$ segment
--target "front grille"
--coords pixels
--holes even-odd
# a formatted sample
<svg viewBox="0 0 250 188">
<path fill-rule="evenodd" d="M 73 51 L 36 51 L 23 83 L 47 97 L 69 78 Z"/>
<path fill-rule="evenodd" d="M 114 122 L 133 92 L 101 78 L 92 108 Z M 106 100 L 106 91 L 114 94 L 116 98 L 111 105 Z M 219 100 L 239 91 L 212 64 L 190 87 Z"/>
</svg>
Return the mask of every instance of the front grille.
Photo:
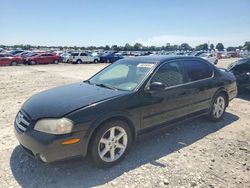
<svg viewBox="0 0 250 188">
<path fill-rule="evenodd" d="M 15 122 L 17 127 L 21 132 L 25 132 L 29 126 L 31 121 L 28 117 L 21 112 L 19 112 L 16 117 Z"/>
</svg>

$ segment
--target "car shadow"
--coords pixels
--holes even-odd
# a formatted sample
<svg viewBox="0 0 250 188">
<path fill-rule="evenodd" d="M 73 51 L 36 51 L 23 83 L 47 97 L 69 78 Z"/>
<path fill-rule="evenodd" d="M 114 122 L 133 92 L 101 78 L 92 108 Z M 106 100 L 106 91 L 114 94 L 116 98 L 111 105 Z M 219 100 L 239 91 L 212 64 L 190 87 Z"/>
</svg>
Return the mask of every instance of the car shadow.
<svg viewBox="0 0 250 188">
<path fill-rule="evenodd" d="M 44 164 L 32 158 L 27 156 L 20 146 L 15 147 L 10 159 L 10 166 L 13 174 L 18 183 L 23 187 L 90 187 L 102 185 L 120 176 L 126 172 L 137 168 L 145 164 L 149 163 L 160 168 L 165 168 L 166 166 L 158 161 L 157 160 L 164 156 L 188 146 L 208 135 L 215 132 L 239 119 L 239 117 L 230 113 L 225 113 L 224 119 L 215 123 L 202 118 L 197 119 L 183 123 L 180 123 L 175 126 L 160 133 L 154 133 L 154 136 L 145 136 L 135 143 L 124 160 L 114 167 L 106 169 L 100 169 L 94 166 L 92 163 L 85 159 L 71 160 L 49 164 Z"/>
</svg>

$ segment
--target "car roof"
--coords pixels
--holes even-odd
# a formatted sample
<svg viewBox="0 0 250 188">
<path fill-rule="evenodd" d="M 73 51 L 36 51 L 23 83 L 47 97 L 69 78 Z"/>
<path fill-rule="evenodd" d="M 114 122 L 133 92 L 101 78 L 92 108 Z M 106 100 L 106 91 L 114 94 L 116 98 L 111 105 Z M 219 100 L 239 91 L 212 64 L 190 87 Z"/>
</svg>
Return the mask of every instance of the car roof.
<svg viewBox="0 0 250 188">
<path fill-rule="evenodd" d="M 191 59 L 201 60 L 205 61 L 203 59 L 199 57 L 189 56 L 166 55 L 152 55 L 148 56 L 143 56 L 133 57 L 125 58 L 133 61 L 142 61 L 146 62 L 155 63 L 159 64 L 164 62 L 167 61 L 172 60 L 183 59 L 188 60 L 188 59 L 192 60 Z"/>
</svg>

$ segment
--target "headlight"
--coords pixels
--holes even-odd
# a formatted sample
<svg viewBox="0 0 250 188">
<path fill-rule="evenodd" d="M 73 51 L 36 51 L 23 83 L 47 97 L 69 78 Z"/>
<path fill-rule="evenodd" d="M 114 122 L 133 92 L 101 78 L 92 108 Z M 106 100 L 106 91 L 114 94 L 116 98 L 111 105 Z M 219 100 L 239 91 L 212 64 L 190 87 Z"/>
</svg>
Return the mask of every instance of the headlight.
<svg viewBox="0 0 250 188">
<path fill-rule="evenodd" d="M 73 122 L 70 120 L 66 118 L 62 118 L 60 119 L 42 119 L 38 121 L 35 125 L 34 129 L 38 131 L 47 133 L 59 135 L 62 134 L 70 133 L 72 130 L 73 126 Z"/>
</svg>

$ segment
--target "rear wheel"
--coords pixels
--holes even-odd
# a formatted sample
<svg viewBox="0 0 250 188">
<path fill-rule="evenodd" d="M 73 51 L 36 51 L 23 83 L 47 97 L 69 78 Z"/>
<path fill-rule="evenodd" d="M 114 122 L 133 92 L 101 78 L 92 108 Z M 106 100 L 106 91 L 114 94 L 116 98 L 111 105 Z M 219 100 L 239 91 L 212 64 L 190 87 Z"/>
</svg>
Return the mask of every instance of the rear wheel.
<svg viewBox="0 0 250 188">
<path fill-rule="evenodd" d="M 13 66 L 17 66 L 19 64 L 15 61 L 13 61 L 13 63 L 12 61 L 10 65 Z"/>
<path fill-rule="evenodd" d="M 54 64 L 58 64 L 60 62 L 58 60 L 54 60 Z"/>
<path fill-rule="evenodd" d="M 111 62 L 108 58 L 106 61 L 106 63 L 110 63 Z"/>
<path fill-rule="evenodd" d="M 77 64 L 81 64 L 82 62 L 79 58 L 76 62 Z"/>
<path fill-rule="evenodd" d="M 213 102 L 209 116 L 211 120 L 216 121 L 220 120 L 223 116 L 225 112 L 226 108 L 227 101 L 226 97 L 223 93 L 219 93 L 221 94 L 218 94 L 215 98 Z"/>
<path fill-rule="evenodd" d="M 124 158 L 127 151 L 130 145 L 132 140 L 131 131 L 129 127 L 125 122 L 117 120 L 115 120 L 107 123 L 100 127 L 100 129 L 93 135 L 91 145 L 90 152 L 91 150 L 91 157 L 95 164 L 102 167 L 110 167 L 116 164 Z"/>
<path fill-rule="evenodd" d="M 94 63 L 98 63 L 98 59 L 96 59 L 95 58 Z"/>
</svg>

